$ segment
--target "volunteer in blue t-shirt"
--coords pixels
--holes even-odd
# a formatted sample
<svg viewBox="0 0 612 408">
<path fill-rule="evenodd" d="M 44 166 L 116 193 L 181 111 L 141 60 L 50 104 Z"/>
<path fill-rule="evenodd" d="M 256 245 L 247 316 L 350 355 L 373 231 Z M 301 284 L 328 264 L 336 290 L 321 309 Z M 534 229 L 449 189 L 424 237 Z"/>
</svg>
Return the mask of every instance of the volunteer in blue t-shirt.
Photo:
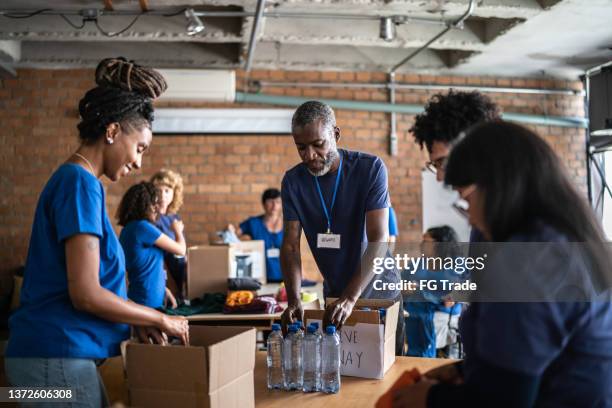
<svg viewBox="0 0 612 408">
<path fill-rule="evenodd" d="M 154 308 L 159 308 L 165 305 L 176 307 L 177 303 L 171 292 L 166 286 L 166 274 L 164 268 L 164 252 L 184 256 L 186 248 L 183 232 L 183 225 L 181 221 L 175 221 L 172 226 L 176 240 L 172 239 L 157 228 L 154 223 L 158 215 L 158 204 L 161 193 L 151 182 L 141 182 L 129 188 L 122 198 L 117 213 L 118 224 L 123 226 L 119 239 L 126 256 L 126 267 L 128 275 L 128 298 L 137 303 Z"/>
<path fill-rule="evenodd" d="M 303 313 L 299 295 L 301 278 L 300 239 L 302 228 L 317 265 L 324 278 L 324 296 L 339 298 L 326 309 L 324 324 L 330 323 L 340 327 L 351 313 L 358 298 L 399 298 L 400 292 L 392 290 L 376 290 L 373 284 L 375 279 L 387 283 L 400 281 L 395 270 L 375 276 L 372 272 L 372 256 L 381 256 L 376 252 L 382 248 L 382 256 L 386 255 L 388 236 L 388 215 L 389 199 L 386 167 L 380 158 L 364 153 L 340 149 L 336 145 L 340 137 L 340 130 L 336 125 L 334 111 L 327 105 L 317 101 L 303 103 L 296 111 L 292 120 L 292 130 L 293 138 L 302 162 L 286 172 L 282 182 L 282 196 L 285 233 L 281 253 L 281 263 L 289 304 L 282 316 L 283 324 L 302 319 Z M 403 340 L 403 330 L 397 336 L 398 342 Z M 402 325 L 403 319 L 398 319 L 398 324 Z M 365 242 L 371 243 L 365 250 Z"/>
<path fill-rule="evenodd" d="M 19 307 L 11 316 L 9 322 L 10 333 L 5 355 L 5 371 L 12 387 L 52 387 L 71 388 L 79 405 L 95 407 L 108 406 L 103 385 L 96 370 L 96 360 L 119 355 L 121 342 L 129 337 L 129 325 L 146 326 L 149 334 L 159 340 L 163 340 L 160 330 L 188 342 L 188 325 L 185 319 L 168 316 L 126 300 L 125 271 L 125 258 L 106 212 L 105 191 L 99 179 L 104 176 L 114 182 L 141 166 L 142 156 L 151 143 L 152 99 L 165 90 L 165 81 L 159 73 L 120 59 L 111 58 L 101 61 L 96 71 L 96 87 L 88 91 L 78 105 L 81 121 L 78 125 L 81 145 L 52 175 L 42 191 L 35 211 Z"/>
<path fill-rule="evenodd" d="M 242 222 L 237 232 L 231 223 L 227 229 L 232 230 L 240 237 L 246 235 L 254 240 L 263 240 L 265 244 L 266 256 L 266 268 L 267 282 L 282 282 L 282 277 L 279 258 L 283 235 L 283 225 L 281 195 L 279 189 L 271 188 L 264 191 L 261 197 L 264 214 L 251 217 Z"/>
</svg>

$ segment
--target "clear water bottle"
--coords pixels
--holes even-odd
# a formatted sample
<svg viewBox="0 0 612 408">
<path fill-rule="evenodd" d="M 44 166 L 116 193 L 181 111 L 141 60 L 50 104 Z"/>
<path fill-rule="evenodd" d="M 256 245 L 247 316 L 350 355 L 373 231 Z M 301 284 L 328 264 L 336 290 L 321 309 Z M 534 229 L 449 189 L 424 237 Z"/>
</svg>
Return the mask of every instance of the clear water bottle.
<svg viewBox="0 0 612 408">
<path fill-rule="evenodd" d="M 323 338 L 322 343 L 322 360 L 321 383 L 321 390 L 326 393 L 336 393 L 339 391 L 341 383 L 340 374 L 340 340 L 336 332 L 335 326 L 327 326 L 326 330 L 326 334 Z"/>
<path fill-rule="evenodd" d="M 380 324 L 384 325 L 386 320 L 386 309 L 382 308 L 379 308 Z"/>
<path fill-rule="evenodd" d="M 301 390 L 303 386 L 303 343 L 302 345 L 303 337 L 298 332 L 298 328 L 295 324 L 288 327 L 288 333 L 284 340 L 283 347 L 284 383 L 284 388 L 287 390 Z"/>
<path fill-rule="evenodd" d="M 320 390 L 321 358 L 321 340 L 317 332 L 317 328 L 311 324 L 307 327 L 307 332 L 304 338 L 303 349 L 303 392 L 315 392 Z"/>
<path fill-rule="evenodd" d="M 269 389 L 282 389 L 284 385 L 283 378 L 283 357 L 282 353 L 283 343 L 283 338 L 280 324 L 272 324 L 272 331 L 268 337 L 267 342 L 267 385 Z"/>
</svg>

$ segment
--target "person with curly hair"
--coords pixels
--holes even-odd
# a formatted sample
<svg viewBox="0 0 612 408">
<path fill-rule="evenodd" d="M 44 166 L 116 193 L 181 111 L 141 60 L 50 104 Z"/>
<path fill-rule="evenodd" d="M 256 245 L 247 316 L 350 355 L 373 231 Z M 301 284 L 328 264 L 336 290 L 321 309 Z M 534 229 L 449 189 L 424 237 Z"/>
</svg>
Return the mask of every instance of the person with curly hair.
<svg viewBox="0 0 612 408">
<path fill-rule="evenodd" d="M 161 193 L 153 183 L 144 181 L 129 188 L 121 200 L 117 213 L 118 224 L 123 226 L 119 239 L 126 256 L 126 267 L 128 275 L 128 298 L 137 303 L 156 309 L 166 305 L 176 307 L 177 303 L 174 297 L 166 285 L 166 276 L 163 263 L 165 252 L 181 256 L 185 255 L 186 247 L 183 232 L 183 223 L 179 220 L 175 220 L 171 226 L 175 239 L 168 236 L 158 229 L 155 224 L 158 217 Z"/>
<path fill-rule="evenodd" d="M 425 146 L 429 155 L 429 160 L 426 164 L 426 168 L 436 174 L 437 182 L 442 182 L 444 178 L 444 165 L 450 150 L 451 143 L 457 139 L 462 132 L 479 123 L 500 120 L 500 113 L 498 107 L 486 96 L 478 92 L 458 92 L 451 89 L 446 95 L 436 94 L 428 102 L 423 113 L 417 115 L 415 122 L 410 130 L 421 149 Z"/>
<path fill-rule="evenodd" d="M 176 236 L 172 226 L 175 220 L 182 220 L 178 214 L 183 202 L 183 180 L 179 173 L 169 169 L 161 169 L 151 177 L 150 182 L 154 184 L 161 193 L 159 203 L 159 215 L 155 224 L 162 232 L 171 238 L 176 240 Z M 169 274 L 168 284 L 178 299 L 182 300 L 185 294 L 186 274 L 186 258 L 171 252 L 164 252 L 164 263 Z"/>
<path fill-rule="evenodd" d="M 95 72 L 96 86 L 85 94 L 78 106 L 81 119 L 78 127 L 81 145 L 51 176 L 41 194 L 35 211 L 19 307 L 9 319 L 10 335 L 5 353 L 5 371 L 11 385 L 15 387 L 52 387 L 73 388 L 78 405 L 96 407 L 108 406 L 103 384 L 96 369 L 98 360 L 120 355 L 120 343 L 130 337 L 130 325 L 140 327 L 139 332 L 163 343 L 165 334 L 178 337 L 188 344 L 188 322 L 185 318 L 169 316 L 127 300 L 125 277 L 125 257 L 106 211 L 105 190 L 99 179 L 104 176 L 114 182 L 141 167 L 143 154 L 152 143 L 153 100 L 167 88 L 164 78 L 155 70 L 137 65 L 122 58 L 109 58 L 100 62 Z"/>
</svg>

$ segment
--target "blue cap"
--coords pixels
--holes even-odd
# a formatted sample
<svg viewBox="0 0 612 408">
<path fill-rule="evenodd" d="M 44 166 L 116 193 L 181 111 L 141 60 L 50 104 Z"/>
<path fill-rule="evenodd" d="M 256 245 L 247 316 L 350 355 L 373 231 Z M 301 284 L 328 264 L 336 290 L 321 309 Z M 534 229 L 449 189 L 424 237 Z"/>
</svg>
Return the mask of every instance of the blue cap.
<svg viewBox="0 0 612 408">
<path fill-rule="evenodd" d="M 288 326 L 288 331 L 291 333 L 296 333 L 298 330 L 298 326 L 294 325 L 296 324 L 292 324 Z"/>
<path fill-rule="evenodd" d="M 386 309 L 383 308 L 379 308 L 379 312 L 381 317 L 387 316 L 386 315 Z"/>
<path fill-rule="evenodd" d="M 332 335 L 336 333 L 336 327 L 332 325 L 328 325 L 326 328 L 326 332 L 328 335 Z"/>
<path fill-rule="evenodd" d="M 312 334 L 314 334 L 317 330 L 317 328 L 311 324 L 312 325 L 309 325 L 307 329 L 307 333 Z"/>
<path fill-rule="evenodd" d="M 275 324 L 272 324 L 272 331 L 280 331 L 281 329 L 281 325 L 277 323 L 273 323 Z"/>
<path fill-rule="evenodd" d="M 297 325 L 298 328 L 301 328 L 303 326 L 303 322 L 298 320 L 299 321 L 297 321 L 293 324 Z"/>
<path fill-rule="evenodd" d="M 309 324 L 313 326 L 317 329 L 319 328 L 319 322 L 313 322 Z"/>
</svg>

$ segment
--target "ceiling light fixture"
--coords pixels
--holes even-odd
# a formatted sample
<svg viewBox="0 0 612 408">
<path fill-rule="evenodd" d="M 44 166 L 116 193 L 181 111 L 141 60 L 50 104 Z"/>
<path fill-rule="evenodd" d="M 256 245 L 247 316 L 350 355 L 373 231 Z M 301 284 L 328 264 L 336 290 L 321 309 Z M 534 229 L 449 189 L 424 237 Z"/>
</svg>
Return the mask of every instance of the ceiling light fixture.
<svg viewBox="0 0 612 408">
<path fill-rule="evenodd" d="M 188 35 L 193 36 L 203 31 L 205 27 L 199 17 L 197 16 L 192 8 L 185 9 L 185 16 L 188 22 L 186 29 Z"/>
<path fill-rule="evenodd" d="M 380 21 L 380 31 L 379 35 L 382 40 L 389 42 L 394 40 L 396 36 L 396 30 L 395 23 L 392 17 L 383 17 Z"/>
</svg>

